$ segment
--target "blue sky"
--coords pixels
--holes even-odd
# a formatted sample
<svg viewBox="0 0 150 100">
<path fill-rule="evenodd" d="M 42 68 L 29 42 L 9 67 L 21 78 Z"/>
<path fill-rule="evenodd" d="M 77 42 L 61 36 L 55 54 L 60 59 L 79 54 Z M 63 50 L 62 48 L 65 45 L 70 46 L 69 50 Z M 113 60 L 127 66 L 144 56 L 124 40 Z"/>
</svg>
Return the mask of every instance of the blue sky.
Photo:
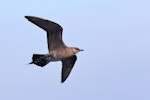
<svg viewBox="0 0 150 100">
<path fill-rule="evenodd" d="M 0 34 L 1 58 L 0 75 L 0 99 L 3 100 L 65 100 L 92 100 L 90 99 L 99 100 L 150 100 L 150 72 L 150 24 L 150 1 L 146 0 L 102 0 L 104 1 L 96 0 L 79 0 L 71 1 L 67 0 L 61 1 L 55 0 L 44 0 L 40 1 L 34 0 L 16 0 L 10 1 L 6 0 L 1 2 L 0 7 L 1 16 L 0 17 L 0 28 L 1 26 Z M 29 22 L 23 17 L 26 15 L 30 15 L 45 18 L 57 22 L 64 28 L 63 35 L 64 42 L 69 46 L 75 46 L 84 49 L 84 52 L 77 53 L 78 59 L 70 75 L 64 84 L 60 84 L 61 72 L 61 62 L 54 63 L 50 63 L 42 69 L 34 65 L 28 65 L 31 59 L 33 53 L 39 53 L 43 54 L 48 52 L 46 41 L 46 33 L 41 29 Z"/>
</svg>

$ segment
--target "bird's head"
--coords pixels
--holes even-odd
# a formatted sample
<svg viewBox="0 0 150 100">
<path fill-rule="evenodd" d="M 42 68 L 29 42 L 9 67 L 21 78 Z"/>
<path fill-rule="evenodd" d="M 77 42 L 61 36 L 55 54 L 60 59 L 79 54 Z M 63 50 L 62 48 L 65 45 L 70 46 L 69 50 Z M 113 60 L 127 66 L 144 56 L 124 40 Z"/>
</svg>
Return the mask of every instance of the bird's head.
<svg viewBox="0 0 150 100">
<path fill-rule="evenodd" d="M 72 49 L 74 53 L 75 54 L 81 51 L 85 51 L 82 49 L 80 49 L 76 47 L 73 47 Z"/>
</svg>

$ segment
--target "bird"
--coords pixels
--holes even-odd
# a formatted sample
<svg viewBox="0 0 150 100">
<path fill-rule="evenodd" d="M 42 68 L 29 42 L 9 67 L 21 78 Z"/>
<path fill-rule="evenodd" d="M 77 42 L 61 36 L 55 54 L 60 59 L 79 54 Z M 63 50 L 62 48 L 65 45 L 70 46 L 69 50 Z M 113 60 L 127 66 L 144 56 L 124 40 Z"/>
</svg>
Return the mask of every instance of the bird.
<svg viewBox="0 0 150 100">
<path fill-rule="evenodd" d="M 40 67 L 44 67 L 46 65 L 50 62 L 61 61 L 62 63 L 61 81 L 63 84 L 68 77 L 71 72 L 74 65 L 77 59 L 77 58 L 76 54 L 81 51 L 85 51 L 82 49 L 77 48 L 79 47 L 69 47 L 64 43 L 62 38 L 63 28 L 58 24 L 52 21 L 38 17 L 34 16 L 25 16 L 26 19 L 32 23 L 36 25 L 46 31 L 47 35 L 48 52 L 47 54 L 33 54 L 32 58 L 32 62 L 28 63 L 30 64 L 34 64 Z"/>
</svg>

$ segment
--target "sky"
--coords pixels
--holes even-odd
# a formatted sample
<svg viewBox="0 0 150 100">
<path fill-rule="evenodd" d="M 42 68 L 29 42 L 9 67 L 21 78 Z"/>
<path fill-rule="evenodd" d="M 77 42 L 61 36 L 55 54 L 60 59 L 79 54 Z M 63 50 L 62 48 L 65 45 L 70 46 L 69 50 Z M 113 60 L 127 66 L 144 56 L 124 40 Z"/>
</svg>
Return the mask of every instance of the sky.
<svg viewBox="0 0 150 100">
<path fill-rule="evenodd" d="M 39 1 L 35 0 L 15 0 L 11 1 L 5 0 L 0 3 L 0 45 L 1 49 L 0 56 L 1 61 L 0 72 L 0 100 L 150 100 L 150 23 L 150 0 L 83 0 L 73 0 L 75 1 L 66 0 L 61 1 L 55 0 L 43 0 Z M 52 62 L 42 68 L 34 65 L 27 65 L 31 60 L 32 54 L 44 54 L 48 53 L 46 35 L 44 31 L 31 23 L 23 17 L 27 15 L 36 16 L 51 20 L 60 24 L 63 28 L 63 39 L 66 45 L 84 49 L 84 51 L 77 54 L 78 59 L 70 75 L 65 83 L 61 84 L 61 70 L 62 66 L 61 62 Z"/>
</svg>

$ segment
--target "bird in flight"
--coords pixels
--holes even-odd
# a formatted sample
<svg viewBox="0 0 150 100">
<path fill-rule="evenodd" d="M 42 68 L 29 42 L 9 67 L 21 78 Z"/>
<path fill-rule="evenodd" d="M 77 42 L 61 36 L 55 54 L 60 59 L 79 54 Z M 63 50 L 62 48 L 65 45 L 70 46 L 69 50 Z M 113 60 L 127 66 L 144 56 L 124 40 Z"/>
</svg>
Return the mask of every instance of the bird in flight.
<svg viewBox="0 0 150 100">
<path fill-rule="evenodd" d="M 41 18 L 33 16 L 25 16 L 28 20 L 38 26 L 46 31 L 47 35 L 47 40 L 48 48 L 49 52 L 46 54 L 33 54 L 32 58 L 32 62 L 28 64 L 34 64 L 38 66 L 43 67 L 49 63 L 50 62 L 57 61 L 61 61 L 62 63 L 62 68 L 61 79 L 61 83 L 62 83 L 66 80 L 70 73 L 77 59 L 76 53 L 77 53 L 84 50 L 74 47 L 70 47 L 66 46 L 62 39 L 62 36 L 63 28 L 58 24 L 49 20 L 48 20 Z"/>
</svg>

